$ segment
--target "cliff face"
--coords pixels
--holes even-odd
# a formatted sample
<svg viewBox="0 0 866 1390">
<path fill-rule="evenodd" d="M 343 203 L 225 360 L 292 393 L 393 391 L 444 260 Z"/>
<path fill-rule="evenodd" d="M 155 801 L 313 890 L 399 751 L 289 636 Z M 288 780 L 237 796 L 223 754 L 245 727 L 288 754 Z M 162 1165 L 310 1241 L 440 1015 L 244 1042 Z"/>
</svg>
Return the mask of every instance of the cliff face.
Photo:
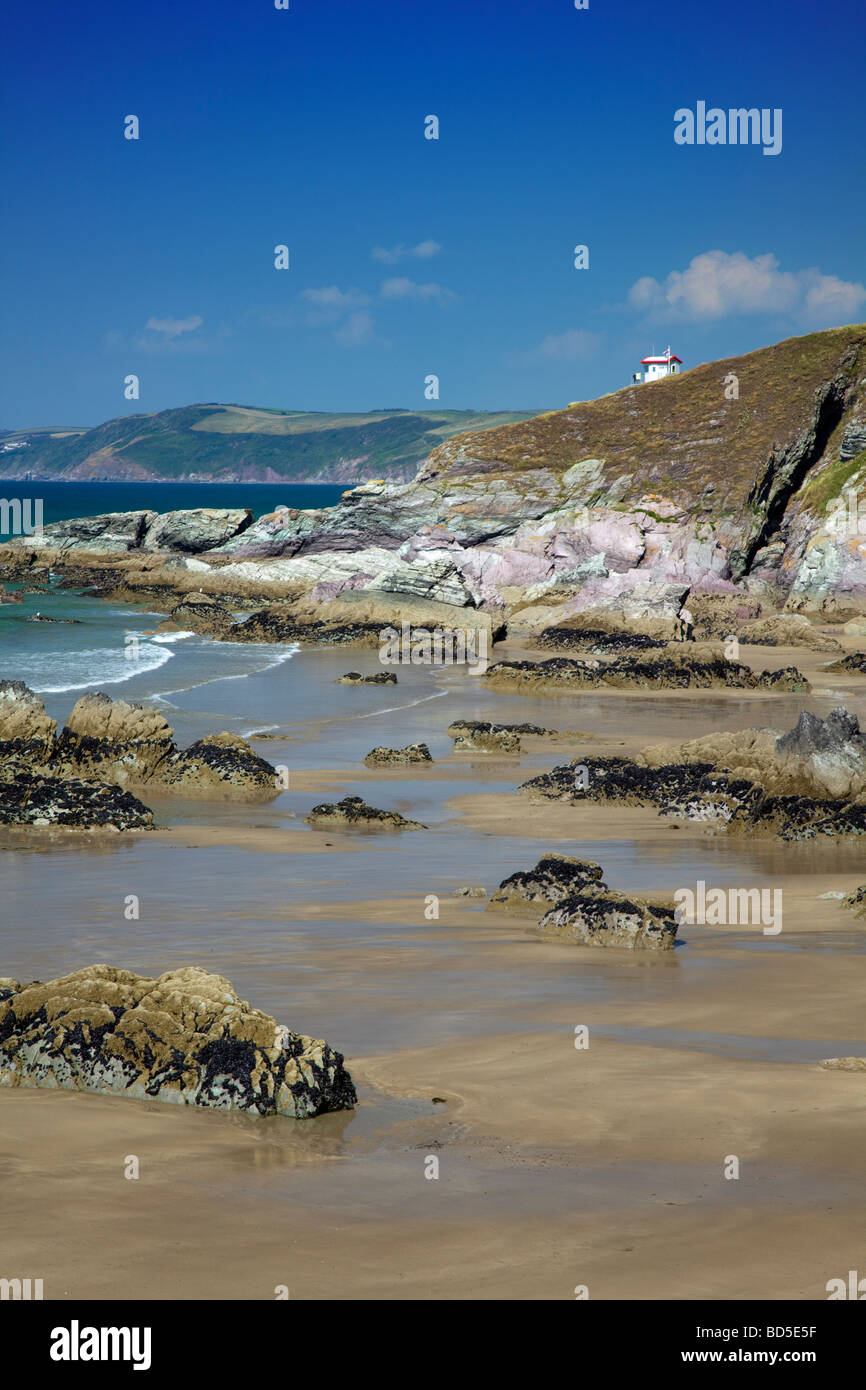
<svg viewBox="0 0 866 1390">
<path fill-rule="evenodd" d="M 366 485 L 351 491 L 337 508 L 280 519 L 264 519 L 227 543 L 220 552 L 235 560 L 398 547 L 403 560 L 447 557 L 473 587 L 478 601 L 512 600 L 514 588 L 579 586 L 578 608 L 606 598 L 639 581 L 682 582 L 698 590 L 748 592 L 796 609 L 860 607 L 866 592 L 866 326 L 853 326 L 793 339 L 743 356 L 701 366 L 681 375 L 480 433 L 457 435 L 436 448 L 412 483 L 402 486 Z"/>
</svg>

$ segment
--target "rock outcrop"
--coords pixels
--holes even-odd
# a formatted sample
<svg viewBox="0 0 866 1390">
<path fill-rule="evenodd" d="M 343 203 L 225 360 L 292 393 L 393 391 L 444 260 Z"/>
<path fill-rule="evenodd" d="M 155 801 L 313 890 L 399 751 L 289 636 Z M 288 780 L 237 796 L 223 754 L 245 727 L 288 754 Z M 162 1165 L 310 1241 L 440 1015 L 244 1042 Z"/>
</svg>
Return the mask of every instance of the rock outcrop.
<svg viewBox="0 0 866 1390">
<path fill-rule="evenodd" d="M 825 721 L 802 717 L 795 730 L 784 736 L 772 730 L 748 730 L 699 738 L 678 746 L 664 745 L 644 749 L 637 759 L 586 756 L 527 781 L 520 789 L 541 797 L 578 804 L 590 800 L 654 807 L 665 817 L 702 824 L 709 830 L 756 834 L 775 834 L 788 841 L 860 836 L 866 833 L 866 758 L 857 720 L 838 710 Z"/>
<path fill-rule="evenodd" d="M 738 661 L 729 661 L 712 647 L 693 644 L 676 643 L 667 645 L 656 654 L 625 653 L 606 663 L 599 660 L 556 657 L 540 662 L 526 661 L 498 662 L 489 667 L 483 678 L 491 685 L 504 691 L 552 694 L 580 687 L 606 686 L 622 689 L 705 689 L 710 688 L 765 689 L 780 692 L 806 692 L 811 688 L 805 677 L 795 668 L 757 673 Z"/>
<path fill-rule="evenodd" d="M 505 879 L 490 898 L 486 908 L 531 911 L 537 916 L 539 909 L 545 909 L 538 922 L 538 931 L 544 938 L 565 940 L 592 946 L 630 949 L 669 950 L 673 948 L 679 924 L 673 908 L 634 901 L 610 888 L 603 882 L 601 866 L 576 858 L 553 853 L 544 856 L 533 869 L 516 873 Z"/>
<path fill-rule="evenodd" d="M 524 911 L 541 907 L 547 909 L 585 891 L 606 890 L 607 886 L 602 880 L 602 868 L 594 863 L 555 853 L 551 853 L 542 857 L 532 870 L 518 871 L 504 880 L 489 898 L 488 907 L 513 909 Z"/>
<path fill-rule="evenodd" d="M 649 950 L 671 950 L 674 946 L 678 923 L 673 909 L 634 901 L 619 893 L 598 891 L 575 895 L 545 914 L 538 926 L 540 934 L 549 939 L 568 940 L 591 946 Z"/>
<path fill-rule="evenodd" d="M 0 982 L 0 1086 L 36 1086 L 110 1094 L 261 1115 L 280 1115 L 301 1118 L 353 1107 L 358 1100 L 342 1056 L 323 1041 L 296 1034 L 239 998 L 227 979 L 192 967 L 169 971 L 155 980 L 100 963 L 49 982 L 36 981 L 22 987 L 9 979 Z"/>
<path fill-rule="evenodd" d="M 364 764 L 369 767 L 386 766 L 399 766 L 425 764 L 433 762 L 428 746 L 423 744 L 411 744 L 401 749 L 397 749 L 379 746 L 373 749 L 364 758 Z"/>
<path fill-rule="evenodd" d="M 21 681 L 0 684 L 0 780 L 7 781 L 24 770 L 37 770 L 45 779 L 66 782 L 84 779 L 120 787 L 170 788 L 175 795 L 259 799 L 277 794 L 276 769 L 252 751 L 246 740 L 226 732 L 207 736 L 182 751 L 176 746 L 172 727 L 155 708 L 111 698 L 100 692 L 79 698 L 59 736 L 55 736 L 56 724 L 47 718 L 41 702 Z"/>
<path fill-rule="evenodd" d="M 469 751 L 515 753 L 521 752 L 521 737 L 559 738 L 559 732 L 529 723 L 499 724 L 488 721 L 468 721 L 458 720 L 449 725 L 446 732 L 454 741 L 453 752 Z"/>
<path fill-rule="evenodd" d="M 316 827 L 367 829 L 397 829 L 406 830 L 427 829 L 423 824 L 404 818 L 399 812 L 381 810 L 369 806 L 359 796 L 349 796 L 337 803 L 323 803 L 316 805 L 304 819 L 307 824 Z"/>
</svg>

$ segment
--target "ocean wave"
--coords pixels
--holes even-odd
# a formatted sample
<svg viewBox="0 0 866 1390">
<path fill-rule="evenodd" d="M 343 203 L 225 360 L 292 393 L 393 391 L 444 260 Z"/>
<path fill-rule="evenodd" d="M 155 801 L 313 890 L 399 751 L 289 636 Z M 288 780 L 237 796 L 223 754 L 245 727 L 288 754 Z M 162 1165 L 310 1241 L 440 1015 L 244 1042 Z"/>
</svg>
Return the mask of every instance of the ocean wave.
<svg viewBox="0 0 866 1390">
<path fill-rule="evenodd" d="M 30 653 L 26 654 L 27 684 L 37 694 L 50 694 L 97 688 L 105 685 L 120 684 L 157 669 L 173 658 L 174 652 L 147 642 L 141 642 L 136 659 L 128 658 L 124 650 L 116 648 L 101 648 L 62 652 Z"/>
<path fill-rule="evenodd" d="M 197 636 L 193 631 L 181 631 L 176 633 L 163 634 L 155 636 L 150 640 L 155 643 L 162 644 L 169 644 Z"/>
</svg>

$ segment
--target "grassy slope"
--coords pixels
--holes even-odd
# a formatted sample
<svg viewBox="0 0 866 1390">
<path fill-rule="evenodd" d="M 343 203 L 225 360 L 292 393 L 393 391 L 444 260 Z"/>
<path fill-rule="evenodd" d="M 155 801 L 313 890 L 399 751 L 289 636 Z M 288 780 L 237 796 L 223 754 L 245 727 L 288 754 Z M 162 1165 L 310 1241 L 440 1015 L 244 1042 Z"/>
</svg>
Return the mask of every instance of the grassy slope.
<svg viewBox="0 0 866 1390">
<path fill-rule="evenodd" d="M 450 460 L 462 445 L 470 459 L 498 463 L 510 474 L 545 466 L 561 472 L 580 460 L 595 457 L 605 461 L 605 485 L 624 474 L 634 474 L 626 499 L 651 491 L 664 493 L 691 510 L 709 483 L 715 486 L 711 508 L 716 515 L 740 511 L 774 443 L 787 444 L 811 419 L 814 392 L 841 371 L 853 387 L 866 366 L 866 324 L 797 337 L 743 356 L 699 366 L 674 378 L 627 388 L 611 395 L 463 439 L 451 439 L 432 461 L 447 476 Z M 836 463 L 843 423 L 835 430 L 810 477 L 819 477 Z M 732 372 L 738 379 L 739 399 L 725 400 L 725 380 Z M 469 471 L 466 460 L 459 463 L 461 475 Z"/>
<path fill-rule="evenodd" d="M 345 460 L 358 460 L 353 470 L 359 480 L 379 476 L 411 476 L 417 466 L 441 441 L 459 431 L 482 429 L 529 416 L 530 412 L 386 411 L 367 414 L 339 414 L 262 410 L 241 406 L 198 405 L 146 415 L 122 417 L 76 435 L 49 438 L 45 431 L 19 432 L 6 438 L 31 438 L 30 448 L 3 457 L 9 469 L 26 470 L 43 477 L 110 478 L 136 475 L 178 481 L 192 474 L 220 481 L 240 472 L 273 472 L 288 479 L 326 478 L 330 471 L 337 482 L 347 478 Z"/>
</svg>

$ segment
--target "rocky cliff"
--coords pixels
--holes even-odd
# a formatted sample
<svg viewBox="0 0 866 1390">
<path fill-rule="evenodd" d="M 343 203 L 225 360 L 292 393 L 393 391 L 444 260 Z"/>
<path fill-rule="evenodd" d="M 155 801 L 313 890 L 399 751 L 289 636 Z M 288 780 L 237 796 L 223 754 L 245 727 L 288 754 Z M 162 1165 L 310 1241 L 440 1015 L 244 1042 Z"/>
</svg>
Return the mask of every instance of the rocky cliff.
<svg viewBox="0 0 866 1390">
<path fill-rule="evenodd" d="M 287 510 L 202 535 L 148 516 L 143 533 L 129 545 L 129 525 L 106 517 L 95 549 L 126 551 L 129 564 L 144 553 L 173 555 L 172 585 L 211 592 L 278 595 L 308 602 L 299 612 L 372 621 L 431 602 L 447 612 L 496 611 L 530 632 L 577 621 L 588 611 L 638 618 L 660 637 L 673 636 L 685 604 L 716 599 L 740 621 L 782 608 L 843 620 L 866 611 L 866 325 L 812 334 L 527 420 L 450 438 L 433 451 L 410 484 L 365 483 L 345 494 L 339 506 L 321 510 Z M 93 540 L 64 523 L 46 530 L 41 547 L 67 554 L 93 549 Z M 36 554 L 34 538 L 24 537 L 18 548 Z"/>
</svg>

